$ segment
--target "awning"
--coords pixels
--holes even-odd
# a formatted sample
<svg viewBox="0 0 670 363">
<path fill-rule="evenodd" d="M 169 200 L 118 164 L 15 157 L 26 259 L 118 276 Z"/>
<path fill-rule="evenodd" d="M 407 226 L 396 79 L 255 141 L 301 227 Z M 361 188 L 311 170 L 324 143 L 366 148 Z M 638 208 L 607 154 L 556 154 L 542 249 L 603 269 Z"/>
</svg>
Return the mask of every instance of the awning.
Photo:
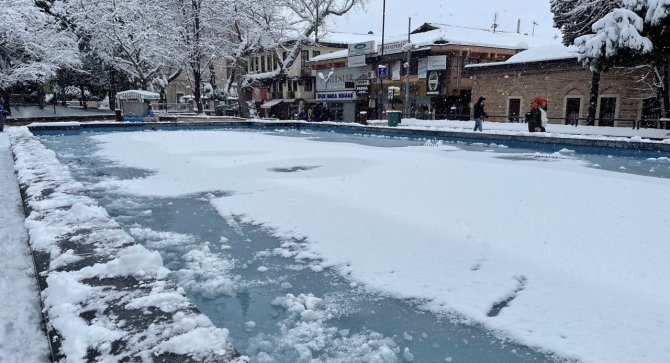
<svg viewBox="0 0 670 363">
<path fill-rule="evenodd" d="M 295 102 L 295 99 L 283 99 L 283 102 L 287 103 L 291 103 Z"/>
<path fill-rule="evenodd" d="M 274 99 L 269 101 L 267 101 L 259 107 L 267 109 L 280 103 L 284 100 L 282 99 Z"/>
</svg>

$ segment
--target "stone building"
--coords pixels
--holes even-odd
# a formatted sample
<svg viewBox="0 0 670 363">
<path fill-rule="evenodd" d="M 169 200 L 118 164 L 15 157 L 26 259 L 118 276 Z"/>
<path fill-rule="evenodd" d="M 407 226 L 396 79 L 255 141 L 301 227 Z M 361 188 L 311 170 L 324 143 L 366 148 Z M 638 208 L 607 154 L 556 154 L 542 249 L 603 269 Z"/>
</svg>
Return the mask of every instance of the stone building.
<svg viewBox="0 0 670 363">
<path fill-rule="evenodd" d="M 510 122 L 519 121 L 530 108 L 530 104 L 536 96 L 543 96 L 549 99 L 548 116 L 552 123 L 585 125 L 587 121 L 592 81 L 592 72 L 577 61 L 577 48 L 558 45 L 533 48 L 520 53 L 503 62 L 465 66 L 466 75 L 472 80 L 473 100 L 481 96 L 486 97 L 486 108 L 490 121 Z M 601 126 L 632 126 L 639 120 L 657 120 L 660 116 L 660 109 L 655 90 L 651 87 L 652 75 L 649 69 L 614 68 L 609 71 L 601 73 L 594 125 Z"/>
</svg>

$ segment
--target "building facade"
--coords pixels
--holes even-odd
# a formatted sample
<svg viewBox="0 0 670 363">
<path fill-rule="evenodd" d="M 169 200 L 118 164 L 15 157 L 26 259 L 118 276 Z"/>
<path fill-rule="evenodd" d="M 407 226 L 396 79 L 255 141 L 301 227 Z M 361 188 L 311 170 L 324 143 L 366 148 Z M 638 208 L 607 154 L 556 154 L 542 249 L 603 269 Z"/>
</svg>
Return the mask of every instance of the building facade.
<svg viewBox="0 0 670 363">
<path fill-rule="evenodd" d="M 466 67 L 466 74 L 472 83 L 472 91 L 475 97 L 482 96 L 486 98 L 486 107 L 490 121 L 510 122 L 523 121 L 524 114 L 529 111 L 532 100 L 537 96 L 544 96 L 549 100 L 548 111 L 549 123 L 584 125 L 589 122 L 588 117 L 592 79 L 592 72 L 579 63 L 574 49 L 565 48 L 563 54 L 552 59 L 545 59 L 547 54 L 551 54 L 552 50 L 545 48 L 533 49 L 526 52 L 539 55 L 534 57 L 523 53 L 504 62 L 481 65 L 471 65 Z M 660 116 L 660 104 L 655 90 L 648 85 L 653 83 L 651 71 L 643 68 L 614 68 L 600 74 L 595 118 L 592 123 L 597 126 L 632 126 L 641 120 L 657 120 Z"/>
</svg>

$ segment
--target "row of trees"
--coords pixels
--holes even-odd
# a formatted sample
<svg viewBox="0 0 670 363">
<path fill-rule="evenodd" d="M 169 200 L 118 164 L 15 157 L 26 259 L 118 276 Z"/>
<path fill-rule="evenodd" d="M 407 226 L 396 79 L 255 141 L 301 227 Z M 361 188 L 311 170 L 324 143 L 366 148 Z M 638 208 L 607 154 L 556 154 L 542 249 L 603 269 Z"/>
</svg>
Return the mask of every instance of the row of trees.
<svg viewBox="0 0 670 363">
<path fill-rule="evenodd" d="M 76 85 L 84 97 L 87 92 L 110 95 L 110 101 L 118 89 L 132 86 L 164 93 L 168 82 L 183 73 L 190 81 L 198 109 L 202 113 L 202 87 L 205 73 L 213 69 L 213 65 L 226 63 L 229 67 L 228 78 L 219 86 L 214 79 L 208 80 L 215 93 L 223 95 L 230 91 L 233 84 L 237 84 L 242 114 L 248 114 L 247 100 L 252 86 L 261 81 L 282 75 L 298 59 L 301 50 L 330 17 L 343 15 L 356 6 L 363 6 L 366 0 L 4 0 L 0 21 L 0 91 L 6 92 L 12 86 L 34 82 L 54 81 L 62 88 Z M 247 57 L 261 51 L 271 51 L 279 62 L 279 70 L 258 74 L 248 74 Z"/>
<path fill-rule="evenodd" d="M 670 38 L 668 34 L 670 22 L 670 0 L 551 0 L 551 10 L 554 16 L 554 25 L 562 30 L 564 45 L 576 45 L 579 49 L 579 60 L 593 71 L 593 77 L 589 118 L 594 118 L 599 86 L 600 73 L 614 67 L 631 67 L 648 69 L 653 76 L 653 81 L 650 85 L 657 93 L 663 104 L 663 116 L 670 117 L 669 77 L 670 55 Z"/>
</svg>

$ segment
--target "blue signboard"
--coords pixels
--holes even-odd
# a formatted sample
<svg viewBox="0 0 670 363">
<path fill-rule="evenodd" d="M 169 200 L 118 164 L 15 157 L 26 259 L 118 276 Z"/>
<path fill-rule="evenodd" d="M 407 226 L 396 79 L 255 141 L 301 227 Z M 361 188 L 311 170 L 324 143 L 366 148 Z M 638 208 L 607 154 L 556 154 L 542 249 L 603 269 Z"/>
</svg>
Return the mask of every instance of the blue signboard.
<svg viewBox="0 0 670 363">
<path fill-rule="evenodd" d="M 386 77 L 387 71 L 385 66 L 381 66 L 378 68 L 379 78 L 381 79 L 385 79 Z"/>
</svg>

